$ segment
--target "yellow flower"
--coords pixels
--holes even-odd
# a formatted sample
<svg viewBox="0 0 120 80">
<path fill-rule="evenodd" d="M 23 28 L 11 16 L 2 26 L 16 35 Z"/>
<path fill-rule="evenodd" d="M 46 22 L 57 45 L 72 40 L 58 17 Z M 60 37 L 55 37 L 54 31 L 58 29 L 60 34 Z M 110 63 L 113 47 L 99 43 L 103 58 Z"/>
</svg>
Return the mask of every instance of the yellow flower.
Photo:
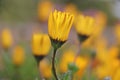
<svg viewBox="0 0 120 80">
<path fill-rule="evenodd" d="M 58 11 L 54 10 L 56 11 L 50 13 L 49 17 L 48 26 L 48 31 L 50 38 L 54 40 L 63 42 L 67 40 L 68 36 L 69 33 L 73 22 L 74 16 L 68 13 Z"/>
<path fill-rule="evenodd" d="M 114 73 L 115 75 L 116 69 L 117 69 L 119 65 L 119 61 L 117 60 L 110 60 L 110 58 L 108 63 L 108 61 L 100 65 L 96 68 L 96 73 L 99 79 L 104 79 L 104 78 L 109 76 L 109 77 L 113 78 Z M 107 56 L 106 55 L 106 57 L 107 57 Z"/>
<path fill-rule="evenodd" d="M 40 62 L 39 67 L 39 69 L 41 74 L 43 77 L 48 79 L 52 77 L 52 73 L 51 68 L 52 68 L 50 64 L 44 59 Z"/>
<path fill-rule="evenodd" d="M 45 1 L 43 1 L 39 2 L 38 7 L 38 16 L 41 21 L 47 21 L 48 17 L 50 13 L 53 8 L 53 5 L 51 1 L 47 0 Z"/>
<path fill-rule="evenodd" d="M 68 71 L 68 64 L 72 63 L 74 60 L 75 55 L 73 51 L 68 51 L 64 53 L 60 62 L 60 70 L 63 74 L 64 73 Z"/>
<path fill-rule="evenodd" d="M 33 34 L 32 41 L 32 50 L 34 55 L 39 56 L 46 56 L 48 53 L 50 49 L 51 45 L 51 43 L 48 35 L 47 34 L 43 34 L 35 33 L 37 34 Z"/>
<path fill-rule="evenodd" d="M 94 31 L 94 36 L 96 37 L 100 35 L 106 26 L 107 20 L 106 14 L 104 12 L 98 11 L 95 16 L 94 18 L 96 23 L 95 25 L 96 29 Z"/>
<path fill-rule="evenodd" d="M 93 18 L 89 16 L 85 16 L 80 14 L 77 18 L 76 20 L 75 27 L 78 34 L 85 35 L 91 35 L 94 29 L 94 19 Z"/>
<path fill-rule="evenodd" d="M 120 80 L 120 66 L 119 68 L 114 75 L 115 75 L 113 78 L 113 80 Z"/>
<path fill-rule="evenodd" d="M 99 37 L 101 38 L 96 39 L 95 43 L 94 47 L 95 46 L 97 54 L 98 53 L 104 53 L 105 50 L 106 52 L 107 47 L 108 43 L 107 45 L 107 40 L 103 37 Z"/>
<path fill-rule="evenodd" d="M 76 80 L 80 79 L 80 78 L 83 74 L 88 64 L 88 59 L 87 58 L 78 56 L 76 59 L 75 63 L 78 68 L 78 70 L 75 74 L 74 76 L 75 80 L 78 79 Z"/>
<path fill-rule="evenodd" d="M 77 32 L 79 40 L 82 41 L 86 40 L 91 34 L 92 36 L 92 34 L 94 30 L 94 25 L 95 23 L 93 18 L 89 16 L 85 16 L 81 14 L 76 18 L 75 23 L 75 28 Z"/>
<path fill-rule="evenodd" d="M 117 40 L 120 44 L 120 24 L 117 24 L 115 27 L 115 35 L 117 39 Z"/>
<path fill-rule="evenodd" d="M 112 47 L 111 48 L 106 50 L 106 51 L 103 52 L 103 50 L 101 53 L 97 53 L 97 57 L 99 61 L 101 64 L 99 64 L 99 65 L 96 69 L 96 73 L 98 77 L 98 78 L 102 79 L 108 76 L 112 78 L 115 76 L 113 76 L 119 67 L 119 63 L 120 65 L 119 60 L 117 57 L 118 55 L 118 48 L 114 46 Z"/>
<path fill-rule="evenodd" d="M 24 49 L 20 46 L 16 46 L 14 49 L 12 57 L 13 61 L 13 62 L 16 66 L 20 66 L 24 61 L 25 54 Z"/>
<path fill-rule="evenodd" d="M 48 33 L 51 40 L 52 45 L 54 49 L 52 61 L 52 67 L 53 73 L 56 79 L 57 80 L 58 80 L 58 78 L 56 72 L 54 61 L 55 61 L 55 57 L 57 49 L 61 47 L 66 41 L 68 38 L 69 33 L 73 22 L 74 16 L 68 13 L 58 11 L 54 10 L 56 11 L 50 13 L 48 23 Z"/>
<path fill-rule="evenodd" d="M 112 46 L 109 50 L 109 52 L 110 58 L 115 59 L 119 59 L 120 55 L 119 57 L 120 52 L 119 54 L 119 48 L 116 46 Z"/>
<path fill-rule="evenodd" d="M 7 49 L 8 48 L 12 45 L 12 35 L 9 29 L 3 29 L 1 37 L 1 41 L 3 48 Z"/>
</svg>

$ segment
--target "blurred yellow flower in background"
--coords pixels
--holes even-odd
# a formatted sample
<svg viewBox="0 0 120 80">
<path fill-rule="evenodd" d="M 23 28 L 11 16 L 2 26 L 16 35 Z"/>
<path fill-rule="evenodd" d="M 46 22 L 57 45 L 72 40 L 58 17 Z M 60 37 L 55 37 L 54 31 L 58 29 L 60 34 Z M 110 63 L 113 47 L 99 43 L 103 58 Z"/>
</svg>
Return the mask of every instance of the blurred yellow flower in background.
<svg viewBox="0 0 120 80">
<path fill-rule="evenodd" d="M 109 52 L 110 58 L 114 59 L 118 59 L 119 57 L 119 48 L 116 46 L 112 46 L 111 48 L 110 46 Z"/>
<path fill-rule="evenodd" d="M 105 77 L 111 77 L 110 66 L 109 68 L 106 64 L 106 66 L 99 66 L 97 69 L 96 73 L 99 79 L 104 80 Z"/>
<path fill-rule="evenodd" d="M 120 66 L 119 68 L 116 72 L 114 78 L 113 76 L 113 80 L 120 80 Z"/>
<path fill-rule="evenodd" d="M 94 24 L 94 28 L 95 28 L 93 32 L 92 31 L 92 35 L 91 38 L 90 38 L 83 43 L 83 47 L 88 47 L 86 48 L 90 47 L 88 48 L 93 47 L 94 44 L 96 44 L 96 41 L 100 39 L 103 31 L 104 31 L 105 28 L 107 23 L 107 18 L 105 13 L 101 11 L 97 11 L 94 17 L 94 22 L 95 20 Z M 98 42 L 99 44 L 99 41 Z M 101 48 L 102 48 L 102 47 L 101 46 Z"/>
<path fill-rule="evenodd" d="M 75 28 L 78 34 L 90 36 L 88 35 L 91 35 L 94 30 L 94 22 L 95 22 L 93 18 L 89 16 L 85 16 L 81 14 L 77 17 L 75 24 Z"/>
<path fill-rule="evenodd" d="M 42 77 L 45 77 L 43 78 L 48 79 L 52 77 L 52 67 L 48 62 L 46 59 L 44 59 L 40 62 L 39 67 L 39 69 Z"/>
<path fill-rule="evenodd" d="M 106 52 L 108 44 L 106 39 L 104 37 L 100 37 L 98 38 L 97 38 L 95 42 L 94 47 L 95 48 L 97 53 L 104 53 L 105 50 Z"/>
<path fill-rule="evenodd" d="M 67 4 L 66 3 L 64 10 L 65 11 L 71 13 L 75 16 L 77 16 L 78 12 L 77 6 L 75 4 L 71 3 Z"/>
<path fill-rule="evenodd" d="M 88 58 L 80 56 L 79 55 L 76 59 L 75 63 L 76 65 L 79 69 L 75 74 L 74 76 L 75 80 L 77 79 L 77 80 L 81 79 L 80 78 L 83 74 L 88 65 L 89 60 L 88 59 Z"/>
<path fill-rule="evenodd" d="M 102 32 L 106 26 L 107 22 L 107 17 L 105 13 L 101 11 L 98 11 L 95 16 L 94 18 L 95 20 L 95 25 L 94 36 L 97 37 L 100 35 L 101 35 Z"/>
<path fill-rule="evenodd" d="M 115 35 L 117 39 L 117 42 L 120 43 L 120 24 L 117 24 L 115 27 Z"/>
<path fill-rule="evenodd" d="M 92 36 L 92 32 L 93 33 L 95 29 L 94 24 L 95 26 L 95 22 L 93 18 L 89 16 L 85 16 L 81 14 L 76 18 L 75 23 L 75 28 L 78 35 L 79 40 L 82 41 L 86 40 L 91 34 Z"/>
<path fill-rule="evenodd" d="M 97 58 L 99 54 L 99 58 L 98 58 L 100 62 L 99 66 L 96 68 L 96 73 L 98 77 L 98 78 L 103 79 L 106 77 L 111 77 L 113 80 L 114 76 L 114 75 L 119 67 L 120 63 L 118 58 L 117 57 L 119 53 L 118 52 L 119 49 L 116 47 L 115 46 L 111 47 L 110 49 L 108 49 L 103 53 L 104 52 L 98 53 L 97 54 Z"/>
<path fill-rule="evenodd" d="M 78 67 L 78 71 L 77 71 L 74 76 L 75 80 L 77 78 L 81 79 L 80 78 L 82 75 L 84 71 L 87 66 L 88 62 L 88 59 L 87 58 L 78 56 L 79 57 L 75 57 L 75 53 L 72 51 L 68 51 L 64 53 L 61 59 L 59 67 L 60 68 L 60 72 L 64 73 L 68 71 L 68 65 L 72 63 L 76 63 L 74 64 Z M 76 59 L 75 60 L 75 58 L 76 58 Z"/>
<path fill-rule="evenodd" d="M 6 28 L 2 30 L 1 37 L 1 42 L 2 46 L 4 49 L 8 49 L 12 44 L 13 40 L 11 32 L 9 29 Z"/>
<path fill-rule="evenodd" d="M 96 57 L 99 61 L 100 60 L 101 63 L 106 63 L 104 62 L 108 61 L 108 58 L 105 58 L 109 55 L 107 54 L 108 52 L 107 47 L 108 43 L 107 45 L 107 40 L 105 38 L 101 37 L 97 39 L 96 40 L 94 46 L 94 47 L 96 50 Z"/>
<path fill-rule="evenodd" d="M 64 53 L 61 59 L 59 67 L 60 67 L 60 72 L 64 73 L 68 71 L 68 64 L 72 63 L 74 61 L 75 53 L 72 51 L 68 51 Z"/>
<path fill-rule="evenodd" d="M 64 42 L 65 41 L 67 40 L 71 27 L 73 22 L 74 16 L 68 13 L 64 12 L 62 12 L 55 10 L 55 11 L 50 13 L 48 23 L 48 32 L 51 39 Z"/>
<path fill-rule="evenodd" d="M 32 42 L 32 51 L 34 55 L 39 56 L 46 56 L 48 53 L 51 47 L 51 43 L 48 35 L 46 34 L 35 33 L 34 35 L 33 33 Z"/>
<path fill-rule="evenodd" d="M 23 64 L 25 58 L 25 54 L 24 49 L 20 46 L 16 46 L 13 51 L 12 57 L 14 65 L 17 66 L 21 66 L 19 65 Z"/>
<path fill-rule="evenodd" d="M 54 5 L 53 4 L 50 0 L 43 0 L 45 1 L 40 1 L 38 5 L 38 16 L 41 22 L 42 21 L 47 21 L 49 15 L 52 10 Z"/>
<path fill-rule="evenodd" d="M 109 62 L 107 61 L 109 63 L 103 63 L 103 64 L 98 66 L 96 70 L 96 73 L 99 79 L 104 79 L 105 77 L 109 77 L 113 78 L 113 77 L 116 72 L 117 67 L 118 69 L 119 63 L 119 62 L 115 60 L 111 60 L 113 61 L 109 60 Z M 106 57 L 107 57 L 107 56 L 106 55 Z M 112 80 L 113 80 L 113 79 L 112 78 Z"/>
</svg>

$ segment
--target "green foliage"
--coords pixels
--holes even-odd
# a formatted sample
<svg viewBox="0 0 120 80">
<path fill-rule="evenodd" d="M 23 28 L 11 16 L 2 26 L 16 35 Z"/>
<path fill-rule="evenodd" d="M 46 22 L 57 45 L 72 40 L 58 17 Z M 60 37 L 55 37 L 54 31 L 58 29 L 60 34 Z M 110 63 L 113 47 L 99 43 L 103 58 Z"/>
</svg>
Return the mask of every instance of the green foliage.
<svg viewBox="0 0 120 80">
<path fill-rule="evenodd" d="M 14 74 L 14 70 L 12 62 L 12 60 L 10 60 L 10 56 L 7 51 L 5 52 L 3 52 L 2 57 L 4 65 L 4 67 L 3 71 L 0 71 L 2 73 L 0 73 L 2 76 L 0 77 L 3 77 L 12 78 L 12 77 Z"/>
<path fill-rule="evenodd" d="M 91 73 L 90 78 L 89 76 L 89 80 L 98 80 L 96 76 L 94 76 L 96 75 Z M 88 80 L 87 70 L 86 73 L 82 76 L 81 80 Z"/>
<path fill-rule="evenodd" d="M 70 76 L 72 72 L 70 71 L 69 71 L 62 76 L 64 78 L 61 80 L 71 80 L 71 76 Z"/>
<path fill-rule="evenodd" d="M 33 56 L 29 50 L 31 49 L 28 49 L 24 44 L 23 46 L 26 51 L 25 57 L 26 55 L 24 63 L 20 66 L 16 68 L 14 64 L 12 62 L 12 58 L 10 54 L 10 52 L 3 52 L 2 56 L 4 65 L 4 69 L 0 71 L 0 79 L 15 80 L 16 80 L 16 76 L 19 77 L 19 80 L 36 80 L 34 79 L 38 78 L 39 75 L 38 70 L 37 64 Z"/>
<path fill-rule="evenodd" d="M 63 75 L 63 79 L 61 80 L 72 80 L 74 73 L 78 71 L 78 67 L 73 63 L 69 64 L 68 65 L 68 72 Z"/>
<path fill-rule="evenodd" d="M 68 65 L 68 70 L 72 72 L 72 74 L 73 74 L 78 71 L 78 67 L 73 63 L 69 64 Z"/>
</svg>

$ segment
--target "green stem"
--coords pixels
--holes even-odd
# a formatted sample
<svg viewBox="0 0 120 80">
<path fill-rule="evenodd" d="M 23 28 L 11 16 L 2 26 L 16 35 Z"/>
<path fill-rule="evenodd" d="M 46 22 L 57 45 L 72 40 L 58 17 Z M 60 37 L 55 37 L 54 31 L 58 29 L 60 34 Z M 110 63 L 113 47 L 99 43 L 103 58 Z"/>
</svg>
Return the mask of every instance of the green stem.
<svg viewBox="0 0 120 80">
<path fill-rule="evenodd" d="M 91 78 L 91 73 L 92 75 L 91 70 L 92 68 L 91 67 L 93 60 L 90 60 L 89 64 L 88 62 L 87 73 L 87 80 L 90 80 Z"/>
<path fill-rule="evenodd" d="M 57 49 L 54 49 L 54 51 L 52 59 L 52 68 L 53 74 L 56 80 L 59 80 L 56 73 L 55 64 L 55 58 Z"/>
<path fill-rule="evenodd" d="M 37 64 L 38 76 L 37 75 L 36 80 L 43 80 L 43 78 L 40 71 L 39 67 L 40 65 L 39 66 L 40 61 L 38 60 L 37 59 Z"/>
<path fill-rule="evenodd" d="M 22 80 L 19 78 L 21 78 L 19 70 L 20 66 L 14 66 L 15 70 L 14 77 L 13 75 L 13 80 Z"/>
</svg>

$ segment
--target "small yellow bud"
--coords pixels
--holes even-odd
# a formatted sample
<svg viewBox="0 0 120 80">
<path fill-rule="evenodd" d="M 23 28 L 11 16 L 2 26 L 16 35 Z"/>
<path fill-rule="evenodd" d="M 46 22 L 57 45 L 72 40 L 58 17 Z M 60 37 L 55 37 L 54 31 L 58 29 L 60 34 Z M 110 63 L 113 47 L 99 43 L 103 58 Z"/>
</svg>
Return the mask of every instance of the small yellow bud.
<svg viewBox="0 0 120 80">
<path fill-rule="evenodd" d="M 38 16 L 41 22 L 42 21 L 47 21 L 48 17 L 50 13 L 53 8 L 53 3 L 48 0 L 44 1 L 40 1 L 38 5 Z"/>
<path fill-rule="evenodd" d="M 12 35 L 9 29 L 3 29 L 1 37 L 1 42 L 4 49 L 8 49 L 12 44 Z"/>
<path fill-rule="evenodd" d="M 24 49 L 20 46 L 16 46 L 13 51 L 13 55 L 12 56 L 13 62 L 16 66 L 20 66 L 24 61 L 25 55 Z"/>
<path fill-rule="evenodd" d="M 51 43 L 48 35 L 47 34 L 43 34 L 35 33 L 37 34 L 33 34 L 32 41 L 32 48 L 33 54 L 38 56 L 42 55 L 46 56 L 48 53 L 50 49 L 51 45 Z"/>
</svg>

